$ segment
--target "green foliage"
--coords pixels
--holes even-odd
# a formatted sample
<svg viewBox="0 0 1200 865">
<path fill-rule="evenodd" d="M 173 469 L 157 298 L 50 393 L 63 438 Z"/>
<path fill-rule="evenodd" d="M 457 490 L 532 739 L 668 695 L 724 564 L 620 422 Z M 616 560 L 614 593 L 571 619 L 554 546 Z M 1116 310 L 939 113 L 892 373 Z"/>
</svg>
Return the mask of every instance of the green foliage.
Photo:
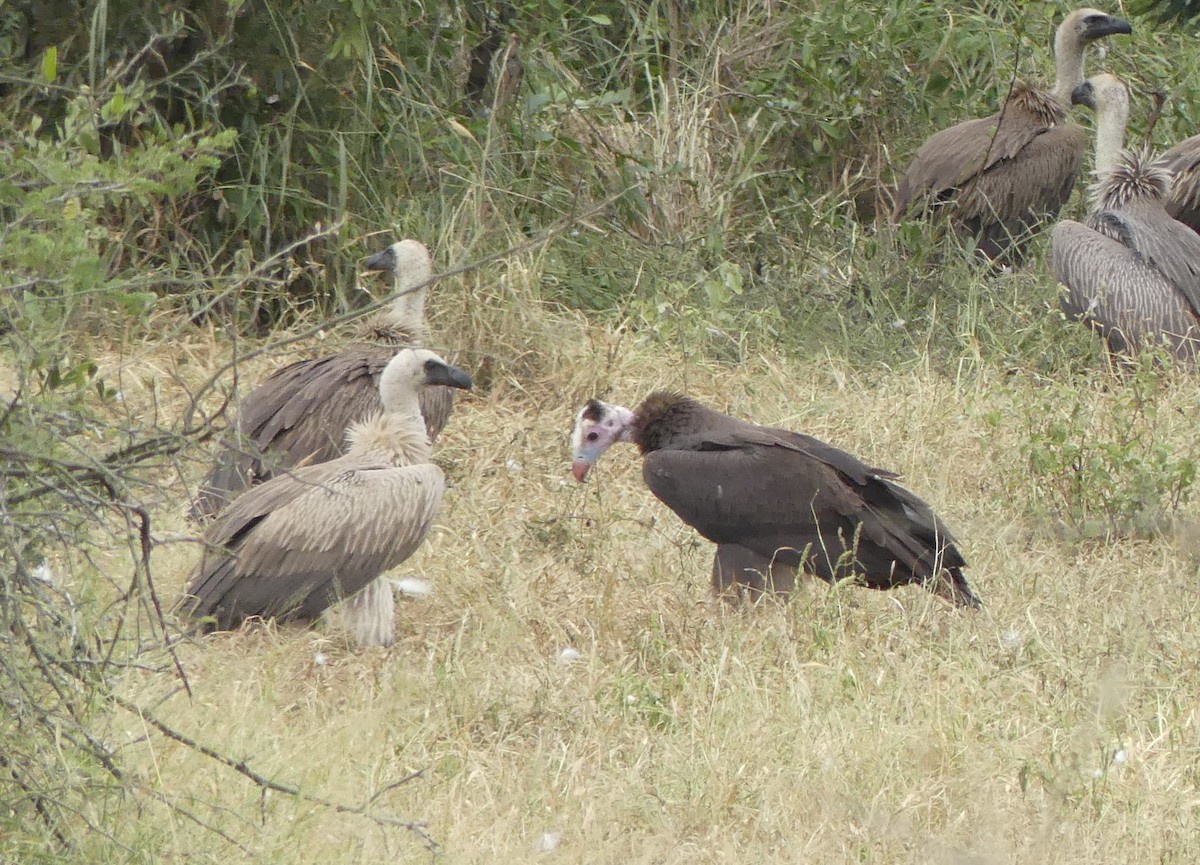
<svg viewBox="0 0 1200 865">
<path fill-rule="evenodd" d="M 1020 483 L 1032 513 L 1055 520 L 1070 537 L 1122 537 L 1132 535 L 1153 535 L 1163 531 L 1180 508 L 1191 501 L 1200 452 L 1193 448 L 1179 450 L 1176 438 L 1169 435 L 1169 418 L 1160 415 L 1156 400 L 1171 378 L 1165 354 L 1146 353 L 1099 403 L 1073 383 L 1050 382 L 1037 391 L 1037 400 L 1023 402 L 1021 420 L 1025 432 L 1019 448 L 1028 470 L 1028 485 Z"/>
</svg>

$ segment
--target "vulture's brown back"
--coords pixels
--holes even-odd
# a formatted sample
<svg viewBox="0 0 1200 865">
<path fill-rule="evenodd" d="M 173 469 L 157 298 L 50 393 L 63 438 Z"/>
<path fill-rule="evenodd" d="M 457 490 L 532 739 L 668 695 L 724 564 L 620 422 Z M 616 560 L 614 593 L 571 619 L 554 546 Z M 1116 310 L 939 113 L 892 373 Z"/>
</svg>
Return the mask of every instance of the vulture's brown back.
<svg viewBox="0 0 1200 865">
<path fill-rule="evenodd" d="M 388 346 L 362 346 L 318 359 L 297 361 L 277 371 L 243 398 L 235 426 L 241 442 L 225 442 L 217 465 L 205 480 L 192 511 L 194 518 L 212 517 L 246 487 L 267 480 L 284 468 L 328 461 L 346 453 L 345 432 L 348 427 L 382 410 L 378 387 L 380 374 L 399 348 Z M 453 389 L 438 386 L 423 389 L 418 396 L 431 442 L 443 430 L 453 409 Z"/>
<path fill-rule="evenodd" d="M 1194 231 L 1200 232 L 1200 134 L 1186 139 L 1163 153 L 1155 164 L 1168 171 L 1172 178 L 1168 197 L 1164 204 L 1169 215 L 1186 225 Z"/>
<path fill-rule="evenodd" d="M 959 569 L 966 564 L 947 529 L 922 500 L 893 481 L 893 473 L 876 471 L 848 453 L 805 435 L 746 423 L 688 401 L 682 418 L 666 419 L 661 429 L 648 422 L 643 431 L 647 444 L 642 475 L 653 493 L 703 536 L 718 544 L 735 544 L 762 556 L 833 581 L 858 572 L 867 586 L 879 588 L 932 580 L 946 573 L 954 581 L 958 603 L 979 605 Z"/>
</svg>

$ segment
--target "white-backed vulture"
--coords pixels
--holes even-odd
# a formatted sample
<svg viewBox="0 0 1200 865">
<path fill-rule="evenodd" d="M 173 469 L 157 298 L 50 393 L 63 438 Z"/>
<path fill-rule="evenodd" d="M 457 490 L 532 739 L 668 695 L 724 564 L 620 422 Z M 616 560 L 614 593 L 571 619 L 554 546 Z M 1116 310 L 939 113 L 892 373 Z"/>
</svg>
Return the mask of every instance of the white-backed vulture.
<svg viewBox="0 0 1200 865">
<path fill-rule="evenodd" d="M 271 478 L 278 470 L 308 462 L 326 462 L 344 453 L 346 428 L 380 409 L 378 384 L 381 372 L 399 348 L 424 346 L 430 340 L 424 312 L 426 286 L 432 275 L 432 262 L 427 248 L 417 240 L 405 239 L 366 259 L 366 269 L 391 274 L 395 285 L 394 300 L 364 330 L 362 341 L 334 355 L 291 363 L 275 372 L 242 399 L 236 420 L 231 426 L 232 435 L 222 443 L 218 463 L 202 484 L 191 513 L 195 520 L 210 518 L 242 489 Z M 448 388 L 429 388 L 421 393 L 421 407 L 431 441 L 441 432 L 453 409 L 453 391 Z"/>
<path fill-rule="evenodd" d="M 736 563 L 743 548 L 763 562 L 788 567 L 790 577 L 801 571 L 831 582 L 850 577 L 873 589 L 886 589 L 910 583 L 922 584 L 958 606 L 981 606 L 962 572 L 965 562 L 952 536 L 926 503 L 896 482 L 893 473 L 867 466 L 849 454 L 809 436 L 738 420 L 676 393 L 656 392 L 647 397 L 635 411 L 591 399 L 578 413 L 572 436 L 574 478 L 581 482 L 601 455 L 616 441 L 636 444 L 643 456 L 643 479 L 653 494 L 708 540 L 718 544 L 718 556 L 730 545 L 737 548 L 726 554 Z"/>
<path fill-rule="evenodd" d="M 248 490 L 230 504 L 204 535 L 205 548 L 182 605 L 183 612 L 211 627 L 229 630 L 251 616 L 310 620 L 340 600 L 347 599 L 344 621 L 353 641 L 360 645 L 390 645 L 394 636 L 394 603 L 389 582 L 379 575 L 407 559 L 423 541 L 440 504 L 444 484 L 442 471 L 430 462 L 431 449 L 418 400 L 419 392 L 430 385 L 470 389 L 470 376 L 426 349 L 403 349 L 384 368 L 378 384 L 383 411 L 347 429 L 348 452 L 332 461 L 292 469 Z"/>
<path fill-rule="evenodd" d="M 1086 47 L 1102 37 L 1133 32 L 1129 22 L 1088 7 L 1071 12 L 1055 31 L 1054 46 L 1056 78 L 1053 90 L 1047 91 L 1020 82 L 1014 87 L 1001 111 L 988 117 L 966 121 L 932 135 L 917 151 L 898 186 L 894 215 L 897 220 L 918 203 L 930 208 L 953 201 L 953 223 L 958 231 L 976 238 L 979 250 L 990 260 L 1014 262 L 1021 260 L 1029 234 L 1041 223 L 1054 219 L 1070 196 L 1081 169 L 1086 146 L 1086 132 L 1067 120 L 1072 88 L 1083 81 L 1083 60 Z"/>
<path fill-rule="evenodd" d="M 1186 139 L 1163 153 L 1155 161 L 1155 165 L 1167 172 L 1171 179 L 1167 197 L 1164 204 L 1168 214 L 1200 234 L 1200 134 Z"/>
<path fill-rule="evenodd" d="M 1096 111 L 1096 182 L 1092 189 L 1095 207 L 1085 224 L 1063 219 L 1053 230 L 1051 262 L 1056 277 L 1067 289 L 1062 305 L 1067 314 L 1085 320 L 1105 338 L 1110 354 L 1129 355 L 1148 345 L 1165 344 L 1180 360 L 1195 363 L 1200 333 L 1200 236 L 1170 216 L 1164 207 L 1169 177 L 1146 153 L 1122 152 L 1130 100 L 1126 85 L 1117 77 L 1102 73 L 1075 88 L 1074 100 Z"/>
</svg>

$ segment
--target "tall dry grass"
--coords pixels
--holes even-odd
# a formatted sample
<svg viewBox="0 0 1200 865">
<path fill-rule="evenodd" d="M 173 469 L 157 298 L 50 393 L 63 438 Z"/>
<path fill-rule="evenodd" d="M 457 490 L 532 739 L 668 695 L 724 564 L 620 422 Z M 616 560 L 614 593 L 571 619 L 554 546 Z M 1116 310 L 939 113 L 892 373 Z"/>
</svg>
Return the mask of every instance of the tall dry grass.
<svg viewBox="0 0 1200 865">
<path fill-rule="evenodd" d="M 403 603 L 394 648 L 354 651 L 332 631 L 270 624 L 178 643 L 179 670 L 147 629 L 135 667 L 113 676 L 97 732 L 126 772 L 125 798 L 97 798 L 70 840 L 92 861 L 338 863 L 427 860 L 430 838 L 446 862 L 1176 863 L 1190 861 L 1199 840 L 1195 577 L 1200 563 L 1195 503 L 1187 502 L 1151 535 L 1071 531 L 1043 504 L 1048 483 L 1028 459 L 1038 422 L 1126 416 L 1129 381 L 1104 371 L 1087 335 L 1053 317 L 1054 288 L 1037 263 L 1015 276 L 980 272 L 948 244 L 933 250 L 921 229 L 896 234 L 849 225 L 841 191 L 797 202 L 750 182 L 777 165 L 760 157 L 772 130 L 727 114 L 729 55 L 761 74 L 782 47 L 774 3 L 736 19 L 728 43 L 715 39 L 695 74 L 651 85 L 652 112 L 590 110 L 562 188 L 584 164 L 575 213 L 626 190 L 618 206 L 588 214 L 546 243 L 435 285 L 430 302 L 437 346 L 480 379 L 436 447 L 451 486 L 429 542 L 397 572 L 427 579 L 433 594 Z M 985 608 L 976 615 L 954 610 L 916 588 L 882 594 L 851 586 L 808 585 L 789 603 L 731 607 L 707 596 L 711 548 L 645 491 L 634 451 L 615 449 L 582 487 L 569 482 L 565 436 L 579 402 L 595 394 L 627 405 L 662 387 L 680 389 L 742 417 L 804 431 L 901 473 L 957 533 Z M 78 337 L 75 346 L 121 396 L 100 406 L 114 429 L 172 428 L 198 387 L 236 354 L 263 348 L 205 402 L 211 410 L 290 359 L 337 349 L 350 333 L 340 326 L 287 343 L 316 324 L 315 312 L 296 308 L 294 329 L 233 345 L 228 331 L 161 307 L 153 321 Z M 434 153 L 424 172 L 448 184 L 415 204 L 379 187 L 368 191 L 385 206 L 362 219 L 429 240 L 442 271 L 531 233 L 520 212 L 541 174 L 514 170 L 522 158 L 542 169 L 563 151 L 510 142 L 513 131 L 490 121 L 480 136 L 465 130 L 462 165 Z M 197 559 L 196 530 L 183 516 L 210 454 L 201 444 L 163 462 L 152 479 L 153 583 L 166 600 L 181 592 Z M 129 547 L 90 537 L 51 565 L 78 596 L 105 604 L 129 566 Z M 1176 373 L 1159 373 L 1148 433 L 1182 459 L 1194 454 L 1195 381 Z M 814 18 L 852 31 L 874 23 L 817 3 Z M 599 282 L 600 315 L 567 310 Z M 532 47 L 531 74 L 567 76 Z M 0 845 L 12 860 L 55 854 Z M 302 792 L 265 791 L 248 772 Z M 421 835 L 392 818 L 424 823 Z"/>
<path fill-rule="evenodd" d="M 950 376 L 917 362 L 864 371 L 845 355 L 811 363 L 765 348 L 737 364 L 710 361 L 546 307 L 531 306 L 508 328 L 474 335 L 499 359 L 490 389 L 463 399 L 436 452 L 452 484 L 431 540 L 398 572 L 429 580 L 433 595 L 402 604 L 397 644 L 390 650 L 355 651 L 321 629 L 266 625 L 187 642 L 179 649 L 192 697 L 166 672 L 128 674 L 119 693 L 168 724 L 265 774 L 329 800 L 359 804 L 425 822 L 447 861 L 667 862 L 1186 862 L 1195 843 L 1196 717 L 1197 559 L 1186 535 L 1076 544 L 1035 520 L 1019 496 L 1020 401 L 1036 398 L 1037 379 L 999 380 L 989 366 Z M 569 481 L 565 440 L 575 405 L 596 389 L 627 404 L 657 387 L 677 387 L 736 414 L 803 430 L 902 473 L 958 533 L 985 608 L 978 615 L 956 611 L 916 588 L 881 594 L 850 586 L 810 585 L 792 603 L 737 607 L 711 601 L 706 590 L 711 548 L 644 490 L 635 451 L 615 449 L 582 488 Z M 242 851 L 165 808 L 148 805 L 121 820 L 116 837 L 165 861 L 360 862 L 425 856 L 412 833 L 259 789 L 245 779 L 122 712 L 106 734 L 144 785 L 240 842 Z M 1172 376 L 1159 395 L 1164 434 L 1184 448 L 1198 396 L 1190 379 Z M 193 544 L 160 545 L 153 561 L 161 590 L 179 590 L 196 560 Z M 128 380 L 158 380 L 178 349 L 152 345 L 125 361 Z M 1104 411 L 1122 383 L 1099 369 L 1080 382 L 1094 411 Z M 525 297 L 538 277 L 536 266 L 518 261 L 508 272 L 510 290 Z M 161 535 L 189 533 L 179 498 L 159 514 Z M 189 349 L 193 376 L 224 350 L 197 337 Z M 447 321 L 446 343 L 473 337 Z M 467 279 L 445 293 L 487 291 Z M 187 468 L 171 489 L 194 484 L 197 473 Z"/>
</svg>

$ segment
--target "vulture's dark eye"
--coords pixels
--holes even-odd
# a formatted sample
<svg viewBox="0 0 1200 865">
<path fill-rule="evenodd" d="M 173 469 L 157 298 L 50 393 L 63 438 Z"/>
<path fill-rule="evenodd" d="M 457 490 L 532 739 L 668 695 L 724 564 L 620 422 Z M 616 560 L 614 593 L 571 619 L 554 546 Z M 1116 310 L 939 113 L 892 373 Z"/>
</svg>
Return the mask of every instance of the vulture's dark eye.
<svg viewBox="0 0 1200 865">
<path fill-rule="evenodd" d="M 587 441 L 591 442 L 595 442 L 599 437 L 598 433 L 593 430 L 588 433 L 586 437 Z"/>
</svg>

